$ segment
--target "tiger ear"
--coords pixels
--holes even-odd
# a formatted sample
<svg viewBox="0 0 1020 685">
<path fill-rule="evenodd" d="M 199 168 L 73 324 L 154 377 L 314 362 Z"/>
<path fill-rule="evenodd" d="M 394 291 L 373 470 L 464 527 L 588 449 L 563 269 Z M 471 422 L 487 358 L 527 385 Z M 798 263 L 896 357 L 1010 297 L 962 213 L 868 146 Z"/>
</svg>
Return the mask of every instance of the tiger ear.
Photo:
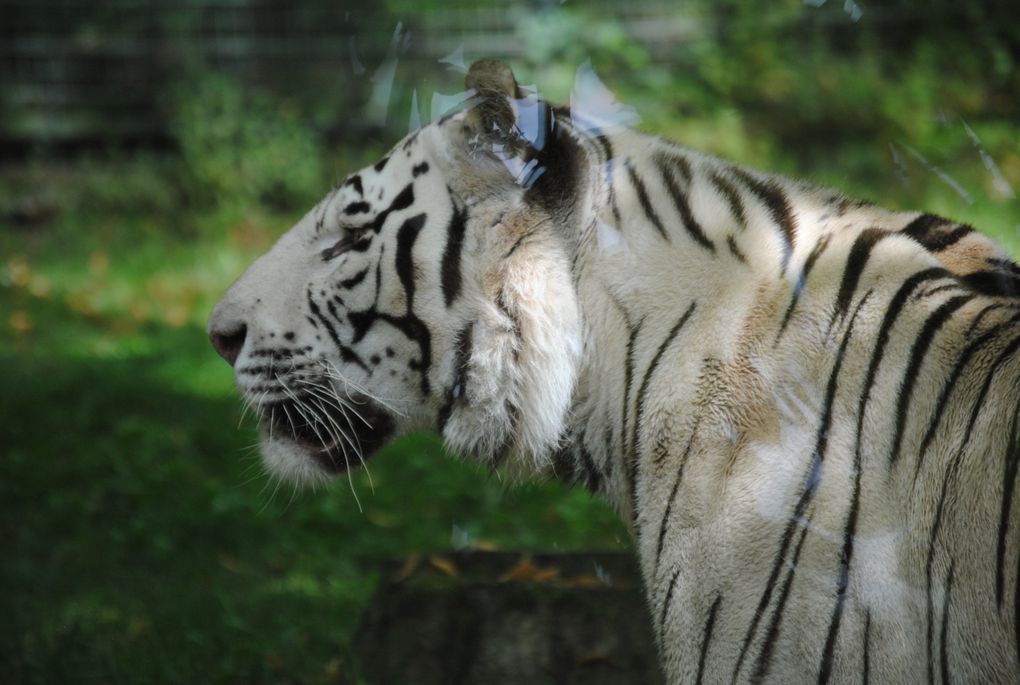
<svg viewBox="0 0 1020 685">
<path fill-rule="evenodd" d="M 546 103 L 534 91 L 521 88 L 508 64 L 495 59 L 483 59 L 472 64 L 465 78 L 466 87 L 474 93 L 467 117 L 477 135 L 481 151 L 490 154 L 502 162 L 521 186 L 529 187 L 541 173 L 533 159 L 541 153 L 548 139 L 552 124 L 552 112 Z"/>
<path fill-rule="evenodd" d="M 493 59 L 482 59 L 472 64 L 465 78 L 465 86 L 475 93 L 474 105 L 469 112 L 469 117 L 479 132 L 489 140 L 516 148 L 520 143 L 520 137 L 517 126 L 517 117 L 512 102 L 522 98 L 523 94 L 510 67 L 506 63 Z"/>
</svg>

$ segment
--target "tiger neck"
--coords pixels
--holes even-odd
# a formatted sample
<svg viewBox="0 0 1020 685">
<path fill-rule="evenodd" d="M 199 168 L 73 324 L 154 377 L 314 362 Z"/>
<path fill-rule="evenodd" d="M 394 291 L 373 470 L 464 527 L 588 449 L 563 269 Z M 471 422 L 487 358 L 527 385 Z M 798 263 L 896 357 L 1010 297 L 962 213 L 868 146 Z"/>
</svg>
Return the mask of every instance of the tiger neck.
<svg viewBox="0 0 1020 685">
<path fill-rule="evenodd" d="M 573 273 L 586 325 L 585 361 L 577 384 L 566 445 L 556 459 L 556 474 L 606 496 L 633 529 L 638 527 L 641 462 L 658 448 L 655 436 L 669 423 L 671 444 L 684 444 L 695 426 L 683 426 L 695 413 L 688 390 L 696 387 L 707 361 L 734 356 L 740 331 L 731 322 L 744 320 L 769 292 L 790 288 L 784 275 L 791 259 L 794 234 L 798 229 L 794 204 L 811 194 L 781 179 L 755 174 L 654 138 L 631 132 L 579 137 L 588 183 L 577 195 L 572 238 Z"/>
</svg>

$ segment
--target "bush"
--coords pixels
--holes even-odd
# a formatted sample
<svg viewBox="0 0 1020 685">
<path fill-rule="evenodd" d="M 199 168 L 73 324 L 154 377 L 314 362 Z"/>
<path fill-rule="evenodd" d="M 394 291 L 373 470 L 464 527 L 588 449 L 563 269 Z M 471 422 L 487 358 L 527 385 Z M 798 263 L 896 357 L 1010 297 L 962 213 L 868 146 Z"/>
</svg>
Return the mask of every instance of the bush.
<svg viewBox="0 0 1020 685">
<path fill-rule="evenodd" d="M 263 93 L 244 88 L 237 80 L 218 74 L 205 74 L 175 88 L 171 111 L 171 130 L 182 156 L 186 194 L 204 204 L 227 205 L 263 202 L 281 209 L 309 206 L 324 190 L 326 179 L 320 136 L 301 120 L 294 108 Z"/>
</svg>

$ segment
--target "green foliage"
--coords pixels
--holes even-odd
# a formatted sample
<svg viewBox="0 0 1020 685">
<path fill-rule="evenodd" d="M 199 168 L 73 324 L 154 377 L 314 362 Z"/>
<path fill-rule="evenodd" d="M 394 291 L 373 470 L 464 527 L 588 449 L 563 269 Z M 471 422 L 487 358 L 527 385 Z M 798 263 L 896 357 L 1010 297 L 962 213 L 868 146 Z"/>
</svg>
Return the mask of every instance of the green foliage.
<svg viewBox="0 0 1020 685">
<path fill-rule="evenodd" d="M 290 208 L 311 205 L 328 185 L 324 171 L 323 142 L 299 116 L 295 109 L 256 90 L 246 89 L 236 80 L 214 73 L 204 73 L 177 86 L 169 106 L 172 110 L 172 131 L 181 153 L 188 196 L 209 204 L 227 202 L 240 203 L 263 202 L 275 207 Z"/>
</svg>

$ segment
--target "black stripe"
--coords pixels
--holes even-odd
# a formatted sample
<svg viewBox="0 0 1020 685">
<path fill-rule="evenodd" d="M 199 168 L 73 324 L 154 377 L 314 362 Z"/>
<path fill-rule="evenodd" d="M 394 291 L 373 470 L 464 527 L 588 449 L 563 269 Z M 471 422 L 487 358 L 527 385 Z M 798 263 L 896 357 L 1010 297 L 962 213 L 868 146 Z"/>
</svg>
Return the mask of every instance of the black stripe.
<svg viewBox="0 0 1020 685">
<path fill-rule="evenodd" d="M 603 454 L 602 465 L 604 469 L 604 479 L 608 481 L 612 479 L 614 462 L 612 458 L 612 450 L 614 430 L 613 429 L 614 422 L 607 416 L 605 420 L 603 443 L 605 447 Z"/>
<path fill-rule="evenodd" d="M 326 329 L 328 334 L 340 353 L 342 361 L 355 363 L 367 372 L 369 368 L 354 351 L 343 344 L 340 340 L 336 331 L 332 325 L 325 317 L 320 309 L 315 302 L 312 296 L 311 289 L 306 294 L 312 316 L 322 323 Z"/>
<path fill-rule="evenodd" d="M 630 329 L 626 351 L 624 370 L 624 391 L 622 407 L 622 432 L 621 441 L 623 445 L 623 457 L 625 461 L 628 491 L 632 497 L 633 517 L 636 517 L 636 500 L 635 467 L 637 458 L 635 453 L 636 445 L 629 445 L 627 439 L 629 435 L 628 427 L 629 409 L 629 399 L 632 386 L 634 367 L 634 355 L 637 337 L 643 323 L 643 318 L 637 325 Z"/>
<path fill-rule="evenodd" d="M 1017 654 L 1018 667 L 1020 667 L 1020 553 L 1017 556 L 1017 566 L 1014 587 L 1013 607 L 1014 615 L 1013 620 L 1015 653 Z M 1020 440 L 1020 435 L 1014 439 Z"/>
<path fill-rule="evenodd" d="M 1008 271 L 1016 275 L 1020 276 L 1020 265 L 1008 259 L 996 258 L 992 257 L 985 260 L 988 264 L 994 268 Z"/>
<path fill-rule="evenodd" d="M 538 231 L 533 228 L 520 235 L 507 252 L 503 255 L 503 259 L 507 259 L 515 252 L 531 237 Z"/>
<path fill-rule="evenodd" d="M 877 243 L 890 234 L 884 230 L 872 228 L 862 231 L 855 241 L 849 253 L 846 266 L 835 303 L 835 307 L 832 317 L 833 322 L 844 315 L 853 297 L 863 271 L 869 259 L 872 250 Z"/>
<path fill-rule="evenodd" d="M 861 452 L 859 442 L 854 457 L 854 479 L 852 488 L 850 509 L 844 528 L 837 581 L 836 600 L 830 622 L 819 671 L 818 681 L 820 685 L 829 682 L 836 640 L 840 629 L 849 581 L 849 571 L 852 560 L 859 508 L 861 471 Z M 860 425 L 857 432 L 860 434 Z"/>
<path fill-rule="evenodd" d="M 369 226 L 376 234 L 381 230 L 390 213 L 405 209 L 410 206 L 414 201 L 414 195 L 413 184 L 409 183 L 405 187 L 392 201 L 388 207 L 380 212 Z"/>
<path fill-rule="evenodd" d="M 957 282 L 952 282 L 941 285 L 935 286 L 928 290 L 918 295 L 919 298 L 930 298 L 937 294 L 951 290 L 958 290 L 962 289 L 962 285 Z"/>
<path fill-rule="evenodd" d="M 595 135 L 589 138 L 600 147 L 603 153 L 602 160 L 604 162 L 608 162 L 614 158 L 614 153 L 611 140 L 605 135 Z"/>
<path fill-rule="evenodd" d="M 334 298 L 334 300 L 326 300 L 326 306 L 327 310 L 334 320 L 342 324 L 343 320 L 342 316 L 337 309 L 333 301 L 340 298 Z"/>
<path fill-rule="evenodd" d="M 935 336 L 944 323 L 959 309 L 972 300 L 973 296 L 963 295 L 951 298 L 942 303 L 928 318 L 921 330 L 916 336 L 910 354 L 909 362 L 903 375 L 897 400 L 896 420 L 893 443 L 890 454 L 890 467 L 894 466 L 898 460 L 907 416 L 907 411 L 920 368 Z"/>
<path fill-rule="evenodd" d="M 646 370 L 640 388 L 637 392 L 636 407 L 634 411 L 634 418 L 633 437 L 630 443 L 634 453 L 630 464 L 631 472 L 631 482 L 634 488 L 634 502 L 635 508 L 637 501 L 636 491 L 637 485 L 637 464 L 640 460 L 637 456 L 637 440 L 640 434 L 645 411 L 645 401 L 649 382 L 658 367 L 663 354 L 672 342 L 676 335 L 695 311 L 696 302 L 692 302 L 687 309 L 666 336 Z M 680 484 L 680 477 L 683 472 L 683 464 L 687 461 L 683 459 L 680 463 L 680 467 L 673 485 L 673 492 L 666 507 L 666 513 L 663 517 L 659 534 L 659 549 L 656 556 L 656 570 L 659 565 L 659 557 L 662 553 L 662 538 L 665 533 L 665 525 L 673 505 L 673 499 Z M 687 450 L 691 450 L 691 443 L 687 442 Z"/>
<path fill-rule="evenodd" d="M 418 345 L 421 355 L 420 359 L 410 361 L 409 366 L 420 373 L 420 384 L 423 395 L 430 395 L 431 389 L 428 374 L 431 364 L 431 334 L 428 328 L 413 312 L 415 292 L 415 267 L 413 257 L 413 246 L 426 220 L 426 215 L 422 213 L 409 218 L 403 222 L 397 233 L 397 244 L 394 262 L 397 275 L 405 292 L 405 314 L 397 315 L 377 311 L 377 303 L 366 309 L 359 311 L 348 311 L 347 317 L 354 330 L 353 340 L 356 342 L 363 339 L 369 329 L 378 321 L 384 322 L 398 329 Z M 380 292 L 380 272 L 377 264 L 376 299 Z"/>
<path fill-rule="evenodd" d="M 688 441 L 687 445 L 679 463 L 669 498 L 668 498 L 665 510 L 659 521 L 659 532 L 657 538 L 657 543 L 653 577 L 657 576 L 665 539 L 673 506 L 677 496 L 679 486 L 681 482 L 685 466 L 697 432 L 697 427 L 695 426 Z"/>
<path fill-rule="evenodd" d="M 350 278 L 344 279 L 339 282 L 339 286 L 344 289 L 350 289 L 362 282 L 367 274 L 368 270 L 367 268 L 360 271 Z"/>
<path fill-rule="evenodd" d="M 846 349 L 852 334 L 857 315 L 873 292 L 869 290 L 858 304 L 851 318 L 840 345 L 829 378 L 809 470 L 804 479 L 803 489 L 784 530 L 766 585 L 755 611 L 751 624 L 747 630 L 738 660 L 733 673 L 733 680 L 736 681 L 757 628 L 770 602 L 778 577 L 785 562 L 787 553 L 798 525 L 803 525 L 802 520 L 805 512 L 820 484 L 821 468 L 825 458 L 837 384 Z M 780 612 L 781 607 L 777 607 L 776 613 Z"/>
<path fill-rule="evenodd" d="M 1020 312 L 1008 320 L 989 329 L 966 348 L 959 356 L 949 377 L 943 386 L 936 404 L 936 409 L 918 451 L 915 469 L 915 481 L 918 476 L 925 454 L 935 436 L 943 414 L 948 407 L 948 399 L 957 382 L 973 357 L 983 348 L 997 337 L 999 333 L 1010 328 L 1020 321 Z"/>
<path fill-rule="evenodd" d="M 994 311 L 1007 307 L 1007 303 L 997 302 L 988 305 L 981 309 L 973 318 L 965 334 L 965 337 L 970 337 L 975 331 L 987 315 Z"/>
<path fill-rule="evenodd" d="M 827 682 L 831 674 L 831 664 L 836 640 L 840 629 L 849 578 L 849 568 L 852 560 L 859 507 L 860 481 L 862 470 L 862 450 L 863 422 L 874 381 L 888 341 L 890 330 L 901 312 L 904 304 L 914 290 L 927 280 L 944 277 L 947 273 L 940 269 L 932 269 L 915 274 L 904 282 L 887 307 L 876 341 L 858 404 L 854 459 L 854 479 L 849 513 L 844 527 L 835 605 L 833 609 L 819 673 L 819 683 Z"/>
<path fill-rule="evenodd" d="M 935 545 L 941 526 L 949 480 L 947 476 L 943 481 L 930 536 L 925 570 L 926 576 L 926 638 L 927 658 L 926 669 L 928 683 L 934 683 L 933 648 L 933 634 L 934 606 L 932 594 L 932 574 L 935 551 Z"/>
<path fill-rule="evenodd" d="M 694 241 L 712 253 L 716 251 L 715 245 L 708 239 L 699 223 L 695 219 L 689 204 L 686 189 L 681 188 L 676 178 L 677 158 L 668 156 L 660 152 L 654 155 L 654 159 L 658 166 L 665 185 L 681 218 L 682 224 Z M 689 189 L 690 177 L 690 169 L 686 168 L 685 176 Z"/>
<path fill-rule="evenodd" d="M 672 164 L 680 173 L 683 178 L 685 184 L 690 185 L 692 181 L 693 177 L 691 165 L 687 158 L 681 154 L 677 153 L 670 155 L 666 155 L 660 151 L 655 156 L 665 159 L 667 164 Z"/>
<path fill-rule="evenodd" d="M 990 296 L 1013 297 L 1020 295 L 1020 276 L 1003 271 L 978 271 L 960 277 L 960 280 L 970 288 L 982 294 Z"/>
<path fill-rule="evenodd" d="M 948 652 L 948 628 L 952 589 L 954 577 L 955 566 L 955 562 L 951 561 L 946 581 L 944 592 L 943 612 L 942 617 L 940 643 L 940 656 L 941 680 L 944 685 L 949 685 L 950 681 L 949 675 Z"/>
<path fill-rule="evenodd" d="M 746 264 L 747 262 L 746 258 L 740 250 L 733 235 L 729 234 L 726 241 L 730 252 L 736 259 L 742 263 Z"/>
<path fill-rule="evenodd" d="M 668 242 L 670 239 L 658 215 L 653 208 L 649 199 L 645 185 L 638 175 L 632 164 L 625 163 L 629 178 L 635 190 L 643 210 L 647 218 L 655 227 L 663 238 Z"/>
<path fill-rule="evenodd" d="M 703 633 L 703 637 L 699 657 L 698 668 L 696 678 L 696 684 L 702 683 L 708 650 L 712 637 L 717 613 L 721 600 L 721 595 L 717 595 L 710 609 L 709 613 Z"/>
<path fill-rule="evenodd" d="M 579 449 L 580 463 L 583 468 L 585 477 L 583 485 L 591 492 L 596 493 L 601 489 L 601 475 L 595 465 L 591 454 L 582 442 Z"/>
<path fill-rule="evenodd" d="M 368 202 L 362 201 L 356 201 L 350 203 L 344 207 L 343 211 L 345 215 L 352 215 L 362 213 L 366 213 L 371 210 L 371 206 Z"/>
<path fill-rule="evenodd" d="M 900 315 L 907 300 L 918 287 L 925 282 L 952 276 L 947 271 L 941 268 L 931 268 L 916 273 L 905 280 L 887 306 L 879 331 L 863 388 L 861 401 L 859 403 L 857 441 L 861 440 L 860 430 L 866 408 L 878 369 L 884 356 L 884 352 L 889 340 L 891 330 Z"/>
<path fill-rule="evenodd" d="M 462 282 L 461 265 L 461 256 L 466 228 L 467 208 L 460 209 L 454 203 L 453 212 L 447 227 L 447 240 L 441 263 L 441 286 L 446 306 L 449 307 L 459 294 Z"/>
<path fill-rule="evenodd" d="M 752 682 L 761 682 L 765 677 L 770 669 L 772 656 L 779 634 L 780 627 L 784 612 L 785 604 L 789 595 L 802 548 L 807 536 L 808 526 L 804 525 L 796 546 L 779 596 L 777 600 L 777 604 L 764 639 L 762 650 L 759 654 L 752 678 Z"/>
<path fill-rule="evenodd" d="M 678 565 L 671 577 L 660 614 L 659 623 L 659 632 L 660 640 L 665 641 L 665 623 L 674 591 L 680 574 L 683 568 L 683 565 Z"/>
<path fill-rule="evenodd" d="M 636 451 L 644 410 L 645 400 L 649 383 L 660 362 L 663 355 L 693 312 L 697 303 L 693 301 L 688 308 L 669 332 L 658 348 L 647 368 L 643 377 L 636 399 L 635 425 L 634 423 L 632 445 Z"/>
<path fill-rule="evenodd" d="M 747 222 L 743 205 L 739 194 L 735 187 L 723 177 L 716 173 L 712 173 L 710 179 L 712 183 L 728 202 L 732 214 L 735 219 L 738 226 L 741 230 L 745 229 Z"/>
<path fill-rule="evenodd" d="M 962 460 L 965 455 L 970 435 L 977 420 L 994 377 L 1000 366 L 1008 360 L 1020 347 L 1020 336 L 1016 336 L 996 359 L 988 373 L 975 401 L 960 447 L 946 471 L 942 481 L 940 495 L 930 537 L 925 570 L 926 574 L 927 620 L 927 648 L 928 656 L 927 665 L 928 681 L 933 682 L 933 619 L 932 572 L 937 538 L 940 531 L 949 483 L 955 478 Z"/>
<path fill-rule="evenodd" d="M 924 240 L 929 233 L 934 229 L 946 224 L 950 223 L 947 219 L 931 214 L 921 214 L 901 229 L 901 232 L 919 241 Z"/>
<path fill-rule="evenodd" d="M 942 251 L 950 247 L 966 236 L 974 232 L 973 227 L 962 225 L 952 231 L 941 234 L 931 243 L 925 243 L 925 247 L 934 252 Z"/>
<path fill-rule="evenodd" d="M 612 144 L 608 137 L 604 135 L 594 135 L 587 138 L 595 143 L 602 151 L 601 163 L 606 175 L 606 186 L 608 194 L 608 203 L 611 209 L 615 222 L 616 227 L 621 230 L 623 229 L 621 216 L 615 195 L 614 185 L 616 168 L 617 164 L 614 159 L 614 153 Z"/>
<path fill-rule="evenodd" d="M 398 231 L 396 243 L 396 254 L 394 262 L 396 272 L 406 294 L 408 311 L 412 309 L 416 285 L 415 280 L 415 267 L 412 253 L 414 244 L 420 231 L 424 226 L 426 214 L 419 214 L 408 219 L 403 223 Z"/>
<path fill-rule="evenodd" d="M 344 184 L 346 186 L 350 186 L 360 195 L 358 196 L 363 196 L 364 194 L 361 177 L 357 173 L 348 179 Z"/>
<path fill-rule="evenodd" d="M 773 181 L 762 181 L 755 178 L 742 169 L 734 168 L 731 172 L 739 179 L 766 205 L 774 221 L 780 229 L 780 236 L 782 252 L 781 265 L 781 271 L 785 273 L 796 239 L 796 223 L 789 200 L 778 184 Z"/>
<path fill-rule="evenodd" d="M 446 400 L 438 413 L 437 432 L 441 435 L 450 417 L 455 403 L 460 399 L 466 396 L 466 386 L 469 364 L 472 352 L 473 342 L 473 324 L 469 323 L 457 333 L 454 346 L 454 372 L 452 381 L 446 395 Z"/>
<path fill-rule="evenodd" d="M 964 237 L 975 230 L 969 226 L 965 225 L 959 225 L 951 231 L 939 230 L 956 224 L 944 218 L 929 214 L 922 214 L 902 229 L 902 233 L 911 237 L 931 252 L 938 252 L 947 249 Z"/>
<path fill-rule="evenodd" d="M 871 633 L 871 616 L 869 607 L 865 614 L 864 637 L 863 662 L 862 667 L 862 679 L 863 685 L 868 685 L 870 678 L 870 655 Z"/>
<path fill-rule="evenodd" d="M 778 344 L 779 340 L 783 334 L 790 320 L 805 286 L 808 277 L 815 264 L 821 255 L 829 245 L 831 241 L 831 234 L 825 234 L 814 246 L 808 256 L 795 284 L 793 295 L 785 313 L 777 335 L 775 343 Z"/>
<path fill-rule="evenodd" d="M 1017 474 L 1020 463 L 1020 421 L 1020 404 L 1013 415 L 1012 424 L 1007 435 L 1011 443 L 1007 447 L 1003 472 L 1003 496 L 1000 511 L 1000 521 L 998 531 L 996 577 L 996 600 L 1000 610 L 1002 605 L 1004 589 L 1004 568 L 1006 544 L 1006 538 L 1009 527 L 1009 520 L 1016 483 Z"/>
</svg>

